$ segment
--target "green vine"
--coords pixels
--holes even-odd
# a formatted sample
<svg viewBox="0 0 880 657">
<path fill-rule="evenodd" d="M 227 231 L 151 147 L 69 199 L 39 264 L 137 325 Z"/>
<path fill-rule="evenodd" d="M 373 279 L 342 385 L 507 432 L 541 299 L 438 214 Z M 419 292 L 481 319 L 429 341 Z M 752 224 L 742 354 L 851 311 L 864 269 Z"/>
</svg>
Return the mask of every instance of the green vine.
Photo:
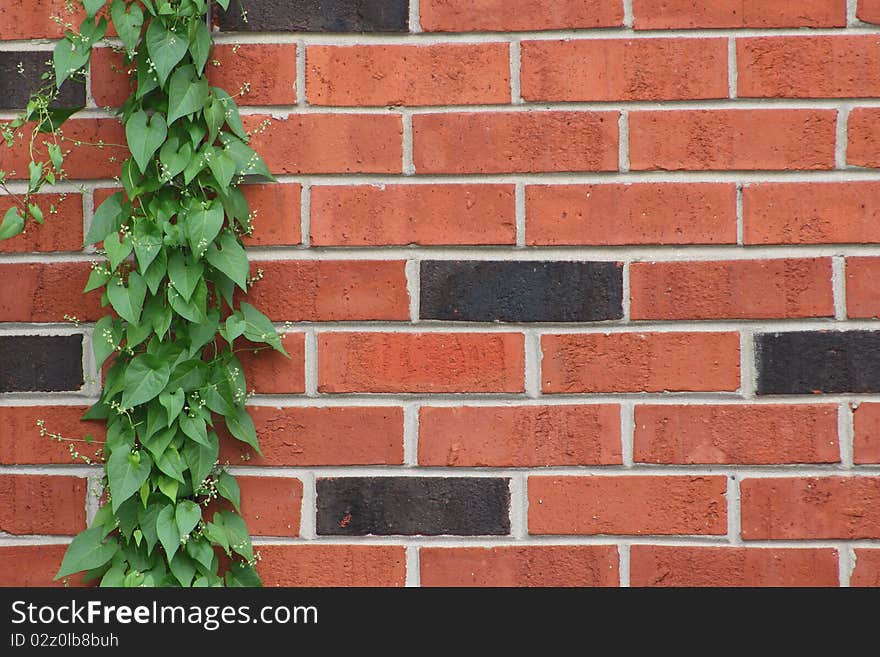
<svg viewBox="0 0 880 657">
<path fill-rule="evenodd" d="M 94 263 L 85 291 L 102 290 L 102 303 L 116 311 L 94 324 L 93 349 L 99 369 L 109 360 L 101 396 L 83 418 L 106 421 L 106 440 L 103 446 L 105 500 L 88 528 L 73 539 L 55 579 L 81 572 L 105 586 L 259 586 L 252 544 L 240 511 L 240 493 L 235 478 L 218 466 L 219 441 L 215 428 L 222 422 L 232 436 L 258 450 L 255 427 L 246 410 L 246 382 L 233 346 L 240 338 L 285 352 L 271 320 L 252 306 L 236 299 L 236 288 L 248 292 L 250 268 L 240 237 L 251 232 L 249 206 L 238 186 L 249 175 L 274 180 L 262 159 L 251 149 L 234 99 L 222 89 L 210 86 L 204 74 L 212 43 L 206 19 L 209 0 L 111 0 L 78 0 L 88 15 L 77 32 L 69 29 L 56 46 L 45 87 L 31 98 L 24 114 L 2 128 L 7 146 L 29 137 L 31 159 L 25 192 L 1 220 L 0 239 L 12 238 L 45 218 L 34 194 L 65 177 L 64 159 L 76 145 L 64 136 L 62 125 L 76 110 L 55 109 L 53 103 L 66 80 L 83 80 L 94 46 L 105 39 L 109 23 L 115 28 L 135 88 L 119 111 L 131 157 L 121 164 L 120 190 L 105 200 L 94 214 L 84 246 L 102 244 L 107 259 Z M 10 192 L 7 176 L 0 172 L 0 186 Z M 216 0 L 225 10 L 229 0 Z"/>
</svg>

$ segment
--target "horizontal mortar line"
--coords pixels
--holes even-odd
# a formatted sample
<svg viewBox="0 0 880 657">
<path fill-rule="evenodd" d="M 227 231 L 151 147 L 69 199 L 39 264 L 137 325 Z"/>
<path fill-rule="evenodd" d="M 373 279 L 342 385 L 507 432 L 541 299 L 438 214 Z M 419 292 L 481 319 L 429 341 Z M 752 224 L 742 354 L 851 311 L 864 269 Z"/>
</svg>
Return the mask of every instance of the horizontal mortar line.
<svg viewBox="0 0 880 657">
<path fill-rule="evenodd" d="M 252 541 L 255 546 L 283 545 L 300 546 L 306 545 L 385 546 L 405 546 L 416 542 L 422 547 L 477 548 L 537 546 L 573 546 L 582 545 L 611 546 L 624 544 L 661 546 L 726 547 L 765 549 L 770 548 L 827 548 L 840 549 L 841 543 L 853 548 L 880 548 L 880 539 L 770 539 L 748 540 L 742 545 L 732 545 L 726 536 L 690 535 L 681 536 L 669 535 L 530 535 L 522 539 L 507 535 L 497 536 L 476 536 L 470 537 L 450 535 L 432 536 L 419 535 L 369 536 L 319 536 L 315 538 L 253 536 Z M 8 547 L 15 546 L 64 545 L 69 544 L 73 537 L 56 535 L 13 535 L 0 533 L 0 546 Z"/>
<path fill-rule="evenodd" d="M 278 183 L 295 183 L 316 186 L 340 186 L 371 185 L 383 190 L 387 185 L 449 184 L 501 184 L 514 185 L 518 183 L 537 186 L 560 185 L 659 183 L 740 183 L 748 185 L 765 183 L 796 182 L 810 183 L 869 182 L 880 182 L 880 169 L 853 168 L 807 171 L 809 170 L 697 171 L 556 172 L 522 173 L 417 174 L 412 176 L 395 173 L 376 174 L 346 173 L 318 174 L 276 174 Z M 48 188 L 45 193 L 78 193 L 99 188 L 121 189 L 121 185 L 110 179 L 58 183 L 56 187 Z M 12 193 L 23 193 L 27 191 L 27 182 L 22 180 L 7 181 L 7 186 Z M 245 184 L 261 181 L 249 180 Z"/>
<path fill-rule="evenodd" d="M 696 262 L 726 260 L 738 261 L 870 256 L 880 256 L 880 244 L 824 243 L 823 244 L 753 245 L 722 244 L 714 245 L 677 245 L 589 246 L 581 245 L 516 247 L 512 245 L 450 246 L 330 246 L 324 247 L 302 246 L 250 247 L 247 251 L 252 264 L 269 261 L 299 262 L 304 261 L 425 261 L 446 260 L 532 262 L 549 261 L 608 262 Z M 77 252 L 22 252 L 0 254 L 0 264 L 41 264 L 102 261 L 106 258 L 99 253 Z"/>
<path fill-rule="evenodd" d="M 248 404 L 249 408 L 310 408 L 401 407 L 414 403 L 424 407 L 456 408 L 462 405 L 488 408 L 530 406 L 534 407 L 576 405 L 609 405 L 634 402 L 638 405 L 722 405 L 741 406 L 752 405 L 783 406 L 795 404 L 829 405 L 843 403 L 880 403 L 880 393 L 868 394 L 809 394 L 781 396 L 766 396 L 753 399 L 745 398 L 737 393 L 668 393 L 598 393 L 545 395 L 537 398 L 509 395 L 476 395 L 471 393 L 449 394 L 375 394 L 323 395 L 312 397 L 301 395 L 256 395 L 250 398 Z M 68 393 L 6 393 L 0 394 L 0 407 L 55 406 L 88 406 L 98 401 L 97 397 Z"/>
<path fill-rule="evenodd" d="M 51 464 L 44 464 L 40 465 L 0 465 L 0 475 L 33 475 L 56 476 L 72 476 L 81 478 L 85 478 L 103 475 L 104 469 L 102 465 Z"/>
</svg>

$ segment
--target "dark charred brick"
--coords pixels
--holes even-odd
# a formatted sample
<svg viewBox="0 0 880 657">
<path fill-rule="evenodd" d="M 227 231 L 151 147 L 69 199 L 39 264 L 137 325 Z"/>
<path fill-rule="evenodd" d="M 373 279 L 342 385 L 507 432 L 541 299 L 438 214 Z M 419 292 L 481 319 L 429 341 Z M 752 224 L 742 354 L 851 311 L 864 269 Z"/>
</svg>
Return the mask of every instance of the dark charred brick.
<svg viewBox="0 0 880 657">
<path fill-rule="evenodd" d="M 217 10 L 217 20 L 224 31 L 330 32 L 408 32 L 409 0 L 295 0 L 232 0 L 227 11 Z M 242 12 L 242 6 L 246 11 L 246 20 Z"/>
<path fill-rule="evenodd" d="M 72 335 L 70 336 L 0 336 L 0 392 L 46 391 L 44 392 L 80 390 L 84 382 L 82 367 L 82 335 Z"/>
<path fill-rule="evenodd" d="M 880 331 L 813 331 L 759 334 L 755 336 L 755 353 L 758 372 L 758 394 L 867 393 L 880 391 Z"/>
<path fill-rule="evenodd" d="M 426 261 L 421 263 L 421 290 L 420 319 L 475 321 L 548 322 L 582 322 L 618 319 L 622 317 L 622 266 L 615 262 L 473 261 Z"/>
<path fill-rule="evenodd" d="M 46 83 L 41 79 L 42 73 L 51 71 L 52 52 L 48 51 L 31 52 L 9 51 L 0 53 L 0 109 L 22 109 L 26 107 L 31 95 Z M 85 106 L 85 83 L 67 81 L 62 86 L 58 97 L 52 107 L 71 109 Z"/>
<path fill-rule="evenodd" d="M 499 478 L 407 477 L 348 477 L 317 480 L 317 533 L 321 535 L 461 535 L 465 536 L 509 534 L 509 480 Z"/>
</svg>

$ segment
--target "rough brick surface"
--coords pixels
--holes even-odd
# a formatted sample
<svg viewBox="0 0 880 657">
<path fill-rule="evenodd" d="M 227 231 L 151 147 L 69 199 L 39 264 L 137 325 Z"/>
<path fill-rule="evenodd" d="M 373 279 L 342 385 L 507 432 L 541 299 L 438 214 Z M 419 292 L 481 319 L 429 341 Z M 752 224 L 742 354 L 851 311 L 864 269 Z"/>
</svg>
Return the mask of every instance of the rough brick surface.
<svg viewBox="0 0 880 657">
<path fill-rule="evenodd" d="M 512 185 L 462 185 L 420 184 L 416 185 L 400 185 L 316 186 L 311 188 L 311 243 L 316 246 L 447 245 L 481 245 L 514 244 L 516 238 L 514 189 Z"/>
<path fill-rule="evenodd" d="M 299 535 L 303 492 L 302 482 L 297 479 L 282 477 L 258 477 L 246 476 L 237 478 L 241 491 L 241 513 L 251 533 L 257 536 L 284 536 L 293 537 Z"/>
<path fill-rule="evenodd" d="M 829 27 L 842 27 L 846 25 L 846 0 L 799 0 L 795 4 L 789 0 L 706 0 L 698 2 L 691 0 L 633 0 L 634 25 L 636 29 L 744 28 Z"/>
<path fill-rule="evenodd" d="M 858 166 L 875 168 L 880 166 L 880 122 L 880 108 L 855 108 L 850 112 L 848 122 L 848 141 L 846 153 L 847 164 Z"/>
<path fill-rule="evenodd" d="M 791 109 L 761 109 L 757 110 L 674 110 L 633 112 L 630 116 L 630 161 L 633 170 L 812 170 L 833 168 L 835 160 L 835 124 L 836 114 L 833 110 Z"/>
<path fill-rule="evenodd" d="M 32 199 L 49 219 L 43 226 L 37 227 L 32 225 L 22 234 L 12 239 L 0 241 L 0 253 L 25 252 L 45 252 L 78 251 L 82 249 L 83 241 L 83 202 L 81 194 L 39 194 Z M 0 202 L 0 218 L 15 203 L 5 196 Z M 52 207 L 56 212 L 51 215 Z"/>
<path fill-rule="evenodd" d="M 445 32 L 550 30 L 559 29 L 584 29 L 604 27 L 617 27 L 622 25 L 624 14 L 621 0 L 523 0 L 517 3 L 516 11 L 511 11 L 508 0 L 421 0 L 420 5 L 420 22 L 423 30 Z"/>
<path fill-rule="evenodd" d="M 612 546 L 525 546 L 519 547 L 476 548 L 424 548 L 420 550 L 421 585 L 429 587 L 520 587 L 527 586 L 550 587 L 573 587 L 618 586 L 618 551 Z"/>
<path fill-rule="evenodd" d="M 838 586 L 838 552 L 832 549 L 743 548 L 633 545 L 630 552 L 630 582 L 632 586 L 713 587 L 797 587 Z"/>
<path fill-rule="evenodd" d="M 77 586 L 82 584 L 82 576 L 78 575 L 56 581 L 54 579 L 67 548 L 67 544 L 56 544 L 48 545 L 12 545 L 0 546 L 0 586 L 7 587 L 50 587 Z"/>
<path fill-rule="evenodd" d="M 874 257 L 852 257 L 846 259 L 846 304 L 848 317 L 855 318 L 875 318 L 880 316 L 880 290 L 877 285 L 880 280 L 880 258 Z"/>
<path fill-rule="evenodd" d="M 259 549 L 262 558 L 257 568 L 265 586 L 302 587 L 352 587 L 403 586 L 405 581 L 405 550 L 404 546 L 376 545 L 262 545 Z"/>
<path fill-rule="evenodd" d="M 862 403 L 860 404 L 851 404 L 854 424 L 853 451 L 854 462 L 858 464 L 880 464 L 880 403 Z"/>
<path fill-rule="evenodd" d="M 29 392 L 34 391 L 45 392 L 78 391 L 84 382 L 82 353 L 83 343 L 83 335 L 50 336 L 3 335 L 0 339 L 0 362 L 3 366 L 0 370 L 0 392 Z"/>
<path fill-rule="evenodd" d="M 855 549 L 856 563 L 851 575 L 850 581 L 850 585 L 854 587 L 880 587 L 880 550 L 874 549 Z M 877 18 L 880 19 L 880 13 Z"/>
<path fill-rule="evenodd" d="M 0 264 L 0 322 L 65 322 L 65 315 L 77 318 L 82 321 L 94 321 L 110 312 L 101 307 L 99 291 L 82 294 L 92 270 L 88 262 L 57 262 L 53 263 L 32 263 Z"/>
<path fill-rule="evenodd" d="M 694 319 L 830 317 L 834 315 L 830 258 L 807 259 L 752 260 L 717 262 L 667 262 L 635 263 L 630 267 L 631 315 L 633 319 Z"/>
<path fill-rule="evenodd" d="M 0 496 L 5 501 L 0 511 L 0 530 L 12 534 L 50 534 L 73 535 L 85 529 L 85 508 L 86 480 L 80 477 L 35 475 L 11 475 L 1 474 L 0 479 Z"/>
<path fill-rule="evenodd" d="M 340 32 L 393 32 L 406 31 L 408 26 L 408 0 L 385 0 L 378 2 L 371 0 L 299 0 L 295 11 L 291 11 L 290 5 L 282 0 L 230 0 L 228 11 L 216 10 L 215 19 L 224 31 Z M 242 13 L 246 9 L 246 19 Z"/>
<path fill-rule="evenodd" d="M 312 46 L 307 51 L 307 85 L 309 102 L 314 105 L 337 106 L 456 105 L 506 103 L 511 99 L 510 86 L 509 43 L 490 43 L 486 44 L 446 44 L 422 46 Z M 372 84 L 364 84 L 364 80 L 371 80 Z"/>
<path fill-rule="evenodd" d="M 620 408 L 609 404 L 598 406 L 589 405 L 581 406 L 456 407 L 422 407 L 419 416 L 419 464 L 431 466 L 480 467 L 519 467 L 615 464 L 621 464 Z"/>
<path fill-rule="evenodd" d="M 740 483 L 742 510 L 742 536 L 747 540 L 770 539 L 853 539 L 880 538 L 880 478 L 874 477 L 832 477 L 745 479 Z"/>
<path fill-rule="evenodd" d="M 582 245 L 729 244 L 736 243 L 736 191 L 734 185 L 718 184 L 648 184 L 560 185 L 531 185 L 526 188 L 527 244 L 535 246 Z"/>
<path fill-rule="evenodd" d="M 876 0 L 858 0 L 857 9 L 857 18 L 862 21 L 875 24 L 880 24 L 880 3 Z"/>
<path fill-rule="evenodd" d="M 726 532 L 725 477 L 649 476 L 601 476 L 597 477 L 530 477 L 528 484 L 529 508 L 529 534 L 574 534 L 653 535 L 678 534 L 701 534 L 718 535 Z"/>
<path fill-rule="evenodd" d="M 38 422 L 42 422 L 46 432 L 72 439 L 85 439 L 90 435 L 96 442 L 90 446 L 84 443 L 76 443 L 76 449 L 84 456 L 94 458 L 105 437 L 105 425 L 100 421 L 81 421 L 81 417 L 87 411 L 87 406 L 1 406 L 0 411 L 0 424 L 3 428 L 4 440 L 0 441 L 0 465 L 54 464 L 71 464 L 72 460 L 67 443 L 60 443 L 51 439 L 48 435 L 43 436 Z"/>
<path fill-rule="evenodd" d="M 739 388 L 739 336 L 735 333 L 621 333 L 607 334 L 577 334 L 546 335 L 542 337 L 542 388 L 545 393 L 651 392 L 674 391 L 735 390 Z"/>
<path fill-rule="evenodd" d="M 837 407 L 829 404 L 803 405 L 637 405 L 635 411 L 634 461 L 638 462 L 673 464 L 753 464 L 832 463 L 840 461 L 837 431 Z"/>
<path fill-rule="evenodd" d="M 530 101 L 610 101 L 633 100 L 676 100 L 722 98 L 728 96 L 727 67 L 727 41 L 723 39 L 676 39 L 643 40 L 603 39 L 525 42 L 521 47 L 522 97 Z"/>
</svg>

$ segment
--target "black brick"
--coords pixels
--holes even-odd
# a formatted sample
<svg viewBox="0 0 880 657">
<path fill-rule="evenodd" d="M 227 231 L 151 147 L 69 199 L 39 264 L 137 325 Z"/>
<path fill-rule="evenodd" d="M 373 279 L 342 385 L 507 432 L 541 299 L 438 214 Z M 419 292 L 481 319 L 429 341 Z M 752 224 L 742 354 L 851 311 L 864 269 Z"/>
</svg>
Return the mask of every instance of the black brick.
<svg viewBox="0 0 880 657">
<path fill-rule="evenodd" d="M 547 322 L 580 322 L 618 319 L 622 317 L 622 266 L 615 262 L 464 261 L 424 261 L 421 265 L 420 319 L 472 321 Z"/>
<path fill-rule="evenodd" d="M 232 0 L 227 11 L 217 10 L 219 24 L 224 31 L 330 32 L 408 32 L 409 0 Z M 247 21 L 242 18 L 242 4 L 247 12 Z"/>
<path fill-rule="evenodd" d="M 0 392 L 45 391 L 75 391 L 80 389 L 84 382 L 82 368 L 82 335 L 72 335 L 70 336 L 0 336 Z"/>
<path fill-rule="evenodd" d="M 509 480 L 500 478 L 390 477 L 371 478 L 361 477 L 322 479 L 317 480 L 317 533 L 321 535 L 461 535 L 468 536 L 509 534 Z"/>
<path fill-rule="evenodd" d="M 47 62 L 52 60 L 52 52 L 48 51 L 38 52 L 0 52 L 0 109 L 25 109 L 31 95 L 45 83 L 41 79 L 42 73 L 52 70 Z M 77 108 L 85 105 L 85 83 L 69 81 L 63 84 L 58 99 L 53 103 L 53 107 L 64 108 Z M 20 65 L 23 72 L 18 71 Z"/>
<path fill-rule="evenodd" d="M 880 331 L 847 331 L 843 332 L 814 331 L 759 334 L 755 336 L 755 350 L 758 373 L 758 394 L 858 393 L 880 392 Z"/>
</svg>

